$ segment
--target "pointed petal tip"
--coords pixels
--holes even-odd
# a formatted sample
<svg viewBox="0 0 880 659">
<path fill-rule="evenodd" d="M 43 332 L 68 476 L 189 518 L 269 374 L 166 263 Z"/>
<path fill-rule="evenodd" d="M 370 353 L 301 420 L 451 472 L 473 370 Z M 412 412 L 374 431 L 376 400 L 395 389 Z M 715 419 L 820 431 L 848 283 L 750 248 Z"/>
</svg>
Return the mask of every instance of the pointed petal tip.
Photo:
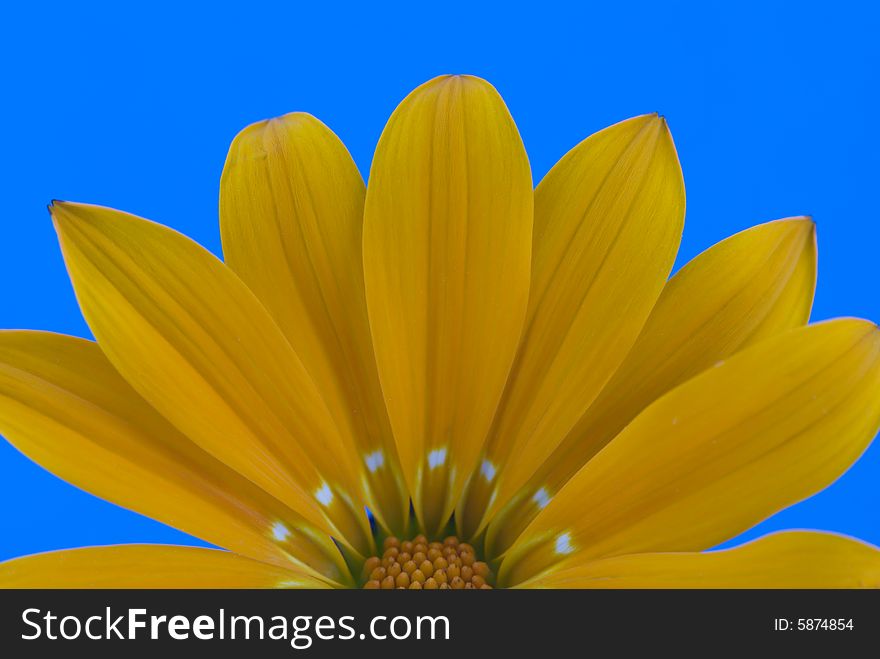
<svg viewBox="0 0 880 659">
<path fill-rule="evenodd" d="M 70 205 L 70 202 L 58 199 L 53 198 L 47 205 L 47 209 L 50 215 L 54 217 L 57 212 L 65 207 Z"/>
<path fill-rule="evenodd" d="M 669 125 L 665 116 L 661 114 L 655 116 L 655 121 L 657 125 L 657 129 L 664 134 L 672 142 L 672 134 Z"/>
<path fill-rule="evenodd" d="M 796 219 L 805 227 L 805 228 L 811 238 L 811 242 L 815 243 L 817 231 L 817 223 L 812 215 L 805 215 L 800 217 Z"/>
<path fill-rule="evenodd" d="M 88 221 L 88 213 L 76 212 L 93 205 L 53 199 L 48 206 L 48 210 L 54 226 L 57 232 L 61 232 L 65 226 L 69 226 L 72 223 Z"/>
<path fill-rule="evenodd" d="M 803 224 L 806 226 L 816 226 L 816 221 L 812 215 L 796 215 L 794 216 L 788 216 L 780 219 L 779 221 L 784 222 L 798 223 Z"/>
<path fill-rule="evenodd" d="M 859 337 L 866 338 L 880 331 L 880 326 L 876 321 L 855 316 L 839 316 L 831 318 L 812 322 L 806 327 L 831 326 L 841 326 L 848 325 L 853 328 L 859 328 L 860 332 Z M 873 339 L 880 339 L 880 336 L 874 336 Z"/>
<path fill-rule="evenodd" d="M 78 208 L 92 206 L 91 204 L 87 204 L 57 199 L 52 199 L 47 207 L 50 213 L 54 215 L 62 213 L 66 215 L 71 213 Z"/>
<path fill-rule="evenodd" d="M 873 320 L 863 318 L 854 316 L 845 316 L 817 322 L 813 325 L 840 324 L 849 323 L 855 327 L 859 327 L 859 336 L 861 340 L 866 340 L 880 348 L 880 325 Z M 872 361 L 876 361 L 880 362 L 880 353 L 873 353 Z"/>
<path fill-rule="evenodd" d="M 56 230 L 60 230 L 60 224 L 69 214 L 68 207 L 70 206 L 70 202 L 68 202 L 56 199 L 52 199 L 47 207 L 50 217 Z"/>
<path fill-rule="evenodd" d="M 631 122 L 645 132 L 646 135 L 652 134 L 668 141 L 675 151 L 674 139 L 665 116 L 655 111 L 649 113 L 635 116 L 618 123 L 624 124 Z"/>
<path fill-rule="evenodd" d="M 810 234 L 815 234 L 816 230 L 816 223 L 813 217 L 808 215 L 798 215 L 794 216 L 789 216 L 762 223 L 751 228 L 786 225 L 793 231 L 801 231 Z"/>
</svg>

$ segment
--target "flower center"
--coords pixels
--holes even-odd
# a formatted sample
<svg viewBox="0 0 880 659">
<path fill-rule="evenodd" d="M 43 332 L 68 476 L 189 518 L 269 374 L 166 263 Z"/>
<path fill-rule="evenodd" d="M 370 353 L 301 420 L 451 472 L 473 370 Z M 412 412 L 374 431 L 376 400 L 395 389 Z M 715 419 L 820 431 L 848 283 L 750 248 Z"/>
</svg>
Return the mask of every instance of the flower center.
<svg viewBox="0 0 880 659">
<path fill-rule="evenodd" d="M 428 542 L 423 534 L 410 540 L 402 541 L 392 536 L 384 540 L 382 557 L 372 556 L 365 561 L 362 576 L 366 581 L 364 588 L 369 589 L 491 589 L 492 576 L 487 563 L 478 560 L 473 546 L 459 541 L 457 537 L 450 536 L 441 541 Z"/>
</svg>

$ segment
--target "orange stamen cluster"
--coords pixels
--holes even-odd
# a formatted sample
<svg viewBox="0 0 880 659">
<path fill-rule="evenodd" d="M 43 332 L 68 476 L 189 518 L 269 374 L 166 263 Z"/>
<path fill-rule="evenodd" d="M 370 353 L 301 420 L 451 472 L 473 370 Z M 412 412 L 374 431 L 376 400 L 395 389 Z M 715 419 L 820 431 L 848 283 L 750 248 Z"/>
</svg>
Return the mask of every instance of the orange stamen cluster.
<svg viewBox="0 0 880 659">
<path fill-rule="evenodd" d="M 365 589 L 491 589 L 489 567 L 485 562 L 476 560 L 475 550 L 469 543 L 460 543 L 457 537 L 449 536 L 442 541 L 428 542 L 423 534 L 403 542 L 395 537 L 389 537 L 384 541 L 382 557 L 372 556 L 365 561 L 362 578 L 366 579 Z"/>
</svg>

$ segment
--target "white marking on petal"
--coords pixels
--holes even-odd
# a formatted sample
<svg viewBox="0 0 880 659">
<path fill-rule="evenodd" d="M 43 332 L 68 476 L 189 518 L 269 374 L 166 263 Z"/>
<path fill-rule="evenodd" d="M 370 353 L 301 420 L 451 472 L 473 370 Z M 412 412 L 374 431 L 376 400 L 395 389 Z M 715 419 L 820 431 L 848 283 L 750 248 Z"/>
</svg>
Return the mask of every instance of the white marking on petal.
<svg viewBox="0 0 880 659">
<path fill-rule="evenodd" d="M 496 469 L 494 465 L 488 460 L 483 460 L 480 470 L 487 482 L 491 482 L 494 478 L 496 474 Z"/>
<path fill-rule="evenodd" d="M 384 465 L 384 455 L 381 449 L 365 455 L 365 460 L 368 470 L 372 473 Z"/>
<path fill-rule="evenodd" d="M 333 494 L 329 487 L 326 483 L 323 483 L 321 487 L 314 493 L 318 501 L 325 506 L 329 506 L 333 499 Z"/>
<path fill-rule="evenodd" d="M 543 509 L 550 503 L 551 499 L 548 492 L 547 492 L 546 488 L 542 487 L 536 491 L 531 500 L 536 503 L 539 508 Z"/>
<path fill-rule="evenodd" d="M 282 542 L 286 541 L 291 535 L 291 531 L 281 522 L 277 522 L 273 524 L 271 531 L 274 538 L 279 541 Z"/>
<path fill-rule="evenodd" d="M 570 533 L 563 533 L 556 539 L 555 550 L 557 554 L 569 554 L 574 551 L 574 547 L 571 543 L 571 537 Z"/>
<path fill-rule="evenodd" d="M 433 450 L 429 452 L 427 457 L 429 468 L 434 469 L 444 464 L 447 456 L 447 450 L 444 446 L 443 448 Z"/>
<path fill-rule="evenodd" d="M 302 582 L 291 580 L 285 580 L 287 581 L 282 581 L 277 584 L 277 588 L 284 589 L 286 588 L 291 589 L 295 589 L 302 588 L 304 584 Z"/>
</svg>

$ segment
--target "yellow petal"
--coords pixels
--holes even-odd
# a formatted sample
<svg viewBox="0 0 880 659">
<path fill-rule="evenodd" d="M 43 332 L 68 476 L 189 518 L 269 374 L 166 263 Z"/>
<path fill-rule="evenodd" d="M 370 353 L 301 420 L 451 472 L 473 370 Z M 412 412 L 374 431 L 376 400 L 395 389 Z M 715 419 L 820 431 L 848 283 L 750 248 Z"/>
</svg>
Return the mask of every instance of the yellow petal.
<svg viewBox="0 0 880 659">
<path fill-rule="evenodd" d="M 0 588 L 40 588 L 165 589 L 213 588 L 234 589 L 281 588 L 328 588 L 329 584 L 294 569 L 286 569 L 252 560 L 229 552 L 192 547 L 153 545 L 123 545 L 65 550 L 29 556 L 0 563 Z"/>
<path fill-rule="evenodd" d="M 502 492 L 499 498 L 508 502 L 491 522 L 487 531 L 487 549 L 493 556 L 504 552 L 559 488 L 646 406 L 679 384 L 739 350 L 772 335 L 808 322 L 815 284 L 816 260 L 814 224 L 807 218 L 793 218 L 763 224 L 727 238 L 686 264 L 666 285 L 632 350 L 592 405 L 547 460 L 517 493 Z"/>
<path fill-rule="evenodd" d="M 95 342 L 44 332 L 4 331 L 0 333 L 0 431 L 18 449 L 54 474 L 96 495 L 235 552 L 265 562 L 289 567 L 292 561 L 306 565 L 335 581 L 347 581 L 348 571 L 337 548 L 324 532 L 192 443 L 137 395 L 107 360 Z"/>
<path fill-rule="evenodd" d="M 809 497 L 834 481 L 859 457 L 880 427 L 880 330 L 866 321 L 843 319 L 791 330 L 746 349 L 676 388 L 648 407 L 570 480 L 524 532 L 506 555 L 499 574 L 502 583 L 515 584 L 548 570 L 572 554 L 581 562 L 597 557 L 656 551 L 701 551 L 729 539 L 785 507 Z"/>
<path fill-rule="evenodd" d="M 372 496 L 370 506 L 387 528 L 400 535 L 409 513 L 409 499 L 402 481 L 395 447 L 377 375 L 367 315 L 363 281 L 362 232 L 365 187 L 359 173 L 344 145 L 326 126 L 308 114 L 296 113 L 248 126 L 232 142 L 221 181 L 220 206 L 221 232 L 226 263 L 238 274 L 272 314 L 323 395 L 334 418 L 343 425 L 362 478 Z"/>
<path fill-rule="evenodd" d="M 466 497 L 455 513 L 460 532 L 467 537 L 478 533 L 501 501 L 497 496 L 502 478 L 509 493 L 517 490 L 549 455 L 591 403 L 632 346 L 661 291 L 672 267 L 682 232 L 685 200 L 681 172 L 672 139 L 663 119 L 652 115 L 631 119 L 596 133 L 569 152 L 547 175 L 535 191 L 535 233 L 529 308 L 521 344 L 483 456 L 484 468 L 471 480 Z M 487 478 L 486 473 L 498 473 L 498 479 Z"/>
<path fill-rule="evenodd" d="M 520 585 L 525 588 L 589 588 L 594 589 L 661 588 L 794 588 L 799 589 L 880 588 L 880 550 L 864 543 L 837 535 L 815 532 L 782 532 L 767 536 L 738 547 L 721 551 L 674 553 L 651 553 L 618 556 L 564 568 Z"/>
<path fill-rule="evenodd" d="M 369 528 L 359 502 L 359 491 L 338 430 L 322 398 L 291 347 L 268 313 L 235 274 L 206 250 L 169 228 L 104 207 L 58 202 L 51 207 L 67 265 L 83 313 L 110 362 L 146 400 L 194 442 L 305 517 L 365 554 L 371 547 Z"/>
<path fill-rule="evenodd" d="M 404 473 L 411 490 L 416 513 L 429 534 L 437 533 L 448 519 L 464 480 L 474 464 L 501 393 L 520 334 L 527 303 L 533 198 L 529 165 L 519 134 L 500 96 L 488 83 L 476 78 L 463 76 L 435 78 L 410 94 L 394 112 L 379 141 L 371 170 L 365 206 L 364 261 L 368 310 L 380 377 Z"/>
</svg>

